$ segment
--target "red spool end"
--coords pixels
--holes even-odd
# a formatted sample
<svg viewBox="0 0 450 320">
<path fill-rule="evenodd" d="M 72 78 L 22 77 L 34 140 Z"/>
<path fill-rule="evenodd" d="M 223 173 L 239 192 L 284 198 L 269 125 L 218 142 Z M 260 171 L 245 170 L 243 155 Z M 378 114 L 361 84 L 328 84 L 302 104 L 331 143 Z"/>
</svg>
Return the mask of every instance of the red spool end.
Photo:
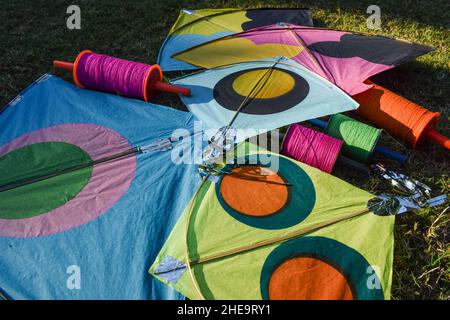
<svg viewBox="0 0 450 320">
<path fill-rule="evenodd" d="M 418 125 L 416 129 L 415 127 L 414 133 L 417 138 L 416 139 L 414 145 L 413 143 L 413 148 L 415 149 L 423 145 L 426 141 L 429 136 L 428 133 L 432 131 L 436 132 L 437 133 L 434 129 L 435 129 L 440 118 L 440 113 L 438 112 L 432 112 L 428 110 L 424 109 L 428 112 L 423 116 L 423 119 L 421 123 L 423 125 Z"/>
<path fill-rule="evenodd" d="M 81 88 L 85 88 L 85 86 L 80 83 L 77 76 L 77 72 L 78 64 L 81 58 L 84 54 L 93 53 L 91 50 L 83 50 L 83 51 L 79 53 L 74 63 L 73 64 L 73 77 L 75 84 Z"/>
<path fill-rule="evenodd" d="M 439 144 L 448 150 L 450 150 L 450 138 L 445 137 L 447 136 L 442 135 L 433 129 L 427 131 L 427 137 L 431 140 L 432 140 Z"/>
<path fill-rule="evenodd" d="M 147 102 L 152 98 L 154 94 L 157 89 L 155 87 L 156 82 L 162 80 L 163 76 L 162 71 L 159 65 L 155 64 L 151 65 L 149 69 L 143 85 L 144 85 L 143 89 L 144 95 L 144 100 Z"/>
</svg>

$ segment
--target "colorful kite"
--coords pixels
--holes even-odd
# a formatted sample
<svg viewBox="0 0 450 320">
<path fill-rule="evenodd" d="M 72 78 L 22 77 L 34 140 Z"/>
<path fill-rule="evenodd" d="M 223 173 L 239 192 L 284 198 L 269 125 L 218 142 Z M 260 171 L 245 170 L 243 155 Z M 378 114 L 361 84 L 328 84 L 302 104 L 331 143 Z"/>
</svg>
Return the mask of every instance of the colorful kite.
<svg viewBox="0 0 450 320">
<path fill-rule="evenodd" d="M 167 241 L 150 269 L 150 274 L 192 299 L 390 299 L 392 269 L 394 216 L 378 216 L 367 210 L 367 201 L 375 196 L 326 173 L 283 156 L 262 150 L 252 144 L 244 143 L 237 147 L 235 155 L 237 165 L 227 165 L 221 169 L 223 174 L 217 182 L 205 180 L 174 228 Z"/>
<path fill-rule="evenodd" d="M 321 28 L 314 28 L 282 23 L 280 24 L 263 27 L 220 38 L 186 50 L 173 55 L 173 58 L 204 68 L 212 68 L 223 65 L 260 59 L 283 56 L 293 59 L 317 74 L 327 79 L 351 95 L 359 93 L 371 88 L 371 85 L 362 83 L 367 79 L 376 74 L 412 60 L 416 57 L 433 50 L 429 47 L 398 40 L 381 36 L 372 36 Z"/>
<path fill-rule="evenodd" d="M 198 69 L 197 67 L 187 63 L 172 59 L 171 55 L 208 41 L 232 34 L 243 31 L 280 22 L 284 22 L 299 25 L 313 26 L 311 15 L 309 9 L 285 9 L 267 8 L 265 9 L 209 9 L 191 10 L 185 9 L 181 11 L 177 20 L 169 32 L 168 36 L 161 47 L 158 59 L 158 64 L 162 67 L 163 71 L 186 70 Z"/>
<path fill-rule="evenodd" d="M 200 184 L 196 165 L 177 165 L 172 162 L 170 147 L 188 152 L 191 145 L 169 140 L 174 129 L 185 128 L 189 134 L 193 132 L 193 118 L 191 114 L 152 104 L 79 88 L 46 74 L 9 104 L 0 115 L 0 262 L 1 266 L 0 285 L 3 295 L 15 299 L 177 299 L 183 297 L 148 276 L 149 261 L 155 258 L 173 226 Z"/>
<path fill-rule="evenodd" d="M 331 114 L 343 112 L 357 108 L 358 104 L 337 87 L 303 67 L 293 60 L 282 57 L 281 58 L 252 61 L 204 71 L 176 79 L 173 83 L 191 90 L 191 96 L 181 96 L 182 100 L 189 110 L 209 128 L 220 128 L 224 126 L 231 126 L 236 129 L 253 129 L 258 130 L 258 134 L 293 123 Z"/>
</svg>

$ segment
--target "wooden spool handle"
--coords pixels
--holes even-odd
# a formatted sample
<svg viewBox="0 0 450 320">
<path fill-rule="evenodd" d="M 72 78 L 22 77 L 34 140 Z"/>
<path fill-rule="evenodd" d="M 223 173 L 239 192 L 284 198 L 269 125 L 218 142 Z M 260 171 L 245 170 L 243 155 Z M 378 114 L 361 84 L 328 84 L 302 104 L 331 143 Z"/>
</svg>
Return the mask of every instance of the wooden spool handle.
<svg viewBox="0 0 450 320">
<path fill-rule="evenodd" d="M 429 139 L 434 141 L 442 146 L 448 150 L 450 150 L 450 139 L 447 137 L 443 135 L 432 129 L 427 132 L 427 136 Z"/>
<path fill-rule="evenodd" d="M 156 90 L 168 92 L 173 93 L 181 94 L 185 96 L 189 96 L 191 94 L 191 90 L 187 88 L 181 87 L 164 82 L 160 81 L 156 81 L 154 84 Z"/>
<path fill-rule="evenodd" d="M 58 60 L 54 60 L 53 63 L 53 64 L 55 67 L 63 69 L 69 71 L 73 71 L 74 63 L 70 62 L 62 61 Z"/>
</svg>

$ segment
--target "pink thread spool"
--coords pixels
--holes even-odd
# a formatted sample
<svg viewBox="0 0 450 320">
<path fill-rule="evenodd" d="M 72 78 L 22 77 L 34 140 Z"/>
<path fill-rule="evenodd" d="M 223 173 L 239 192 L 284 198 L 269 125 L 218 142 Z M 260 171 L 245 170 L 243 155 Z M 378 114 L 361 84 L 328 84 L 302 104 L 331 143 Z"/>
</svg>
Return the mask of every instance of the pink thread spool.
<svg viewBox="0 0 450 320">
<path fill-rule="evenodd" d="M 330 174 L 339 155 L 343 142 L 340 140 L 317 131 L 297 124 L 294 124 L 289 127 L 282 144 L 281 154 L 282 154 L 319 169 Z"/>
<path fill-rule="evenodd" d="M 157 90 L 162 91 L 177 93 L 184 95 L 190 95 L 189 89 L 169 84 L 162 81 L 162 71 L 158 64 L 150 65 L 142 63 L 116 58 L 101 54 L 94 53 L 88 50 L 83 50 L 77 57 L 74 63 L 56 60 L 52 62 L 54 66 L 73 72 L 74 81 L 79 87 L 88 88 L 114 93 L 118 93 L 125 96 L 149 101 Z"/>
</svg>

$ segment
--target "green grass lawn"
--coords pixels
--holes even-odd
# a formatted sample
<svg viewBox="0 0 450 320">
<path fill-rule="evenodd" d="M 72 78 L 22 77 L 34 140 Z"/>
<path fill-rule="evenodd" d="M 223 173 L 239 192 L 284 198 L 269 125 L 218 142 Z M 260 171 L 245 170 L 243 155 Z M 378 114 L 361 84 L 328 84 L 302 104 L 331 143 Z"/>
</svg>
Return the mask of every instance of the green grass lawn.
<svg viewBox="0 0 450 320">
<path fill-rule="evenodd" d="M 339 1 L 185 1 L 178 0 L 152 1 L 120 1 L 116 0 L 84 1 L 22 1 L 0 1 L 0 105 L 4 105 L 29 84 L 43 73 L 50 72 L 71 82 L 71 75 L 51 67 L 52 59 L 74 60 L 77 53 L 84 49 L 132 60 L 155 64 L 159 47 L 181 8 L 230 7 L 311 7 L 316 25 L 345 30 L 382 34 L 432 46 L 437 50 L 408 64 L 376 76 L 375 81 L 432 110 L 442 112 L 438 131 L 450 137 L 449 115 L 450 101 L 449 25 L 450 3 L 445 0 L 423 1 L 364 1 L 351 0 Z M 449 250 L 448 242 L 449 212 L 448 205 L 424 210 L 417 214 L 410 214 L 397 218 L 395 232 L 396 239 L 392 299 L 448 299 L 450 295 Z M 410 162 L 403 168 L 383 158 L 384 163 L 393 169 L 401 171 L 432 186 L 436 194 L 450 192 L 450 153 L 435 145 L 431 145 L 425 150 L 411 151 L 385 134 L 383 143 L 410 156 Z M 334 174 L 362 188 L 377 193 L 388 190 L 379 179 L 366 177 L 339 165 Z M 382 29 L 377 31 L 368 30 L 366 24 L 366 9 L 371 3 L 381 6 L 382 20 Z M 82 30 L 67 30 L 66 25 L 66 7 L 72 3 L 81 6 Z M 173 97 L 159 97 L 157 102 L 178 107 L 182 106 Z"/>
</svg>

